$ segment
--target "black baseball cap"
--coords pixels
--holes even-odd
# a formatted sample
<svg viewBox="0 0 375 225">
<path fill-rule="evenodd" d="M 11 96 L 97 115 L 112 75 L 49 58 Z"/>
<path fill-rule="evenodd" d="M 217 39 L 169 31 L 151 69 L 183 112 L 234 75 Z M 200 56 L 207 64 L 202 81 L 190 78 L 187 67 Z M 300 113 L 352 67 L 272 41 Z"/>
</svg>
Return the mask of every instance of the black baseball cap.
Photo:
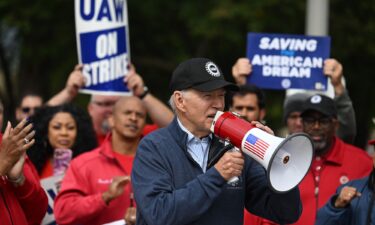
<svg viewBox="0 0 375 225">
<path fill-rule="evenodd" d="M 225 80 L 223 74 L 220 69 L 212 60 L 205 58 L 193 58 L 180 63 L 174 71 L 170 83 L 170 89 L 172 93 L 177 90 L 184 90 L 190 88 L 195 89 L 199 91 L 210 91 L 221 88 L 224 88 L 228 90 L 236 91 L 239 89 L 238 86 L 232 83 Z"/>
<path fill-rule="evenodd" d="M 337 110 L 334 102 L 332 98 L 329 97 L 324 95 L 317 94 L 308 98 L 303 104 L 301 115 L 303 118 L 306 113 L 307 112 L 312 110 L 317 111 L 327 116 L 332 117 L 337 117 Z"/>
</svg>

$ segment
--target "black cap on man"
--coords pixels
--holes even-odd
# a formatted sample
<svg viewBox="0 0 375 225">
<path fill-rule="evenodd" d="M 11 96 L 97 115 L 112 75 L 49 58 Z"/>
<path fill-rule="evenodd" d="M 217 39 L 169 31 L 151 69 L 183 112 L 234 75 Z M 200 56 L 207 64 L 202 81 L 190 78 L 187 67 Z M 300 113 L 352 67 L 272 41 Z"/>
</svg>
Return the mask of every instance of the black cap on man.
<svg viewBox="0 0 375 225">
<path fill-rule="evenodd" d="M 216 89 L 223 88 L 234 91 L 238 90 L 238 86 L 225 80 L 222 72 L 218 66 L 211 60 L 206 58 L 193 58 L 183 62 L 177 66 L 173 73 L 170 83 L 170 89 L 172 93 L 177 90 L 184 90 L 190 88 L 200 91 L 211 91 Z"/>
</svg>

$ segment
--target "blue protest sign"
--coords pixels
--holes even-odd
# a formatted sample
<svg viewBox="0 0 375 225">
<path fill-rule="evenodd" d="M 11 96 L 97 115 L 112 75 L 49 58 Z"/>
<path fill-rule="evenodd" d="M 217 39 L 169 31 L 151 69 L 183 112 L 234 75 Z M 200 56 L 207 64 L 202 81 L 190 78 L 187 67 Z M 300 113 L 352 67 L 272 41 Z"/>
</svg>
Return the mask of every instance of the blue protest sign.
<svg viewBox="0 0 375 225">
<path fill-rule="evenodd" d="M 330 37 L 307 36 L 301 35 L 272 34 L 258 33 L 248 33 L 247 40 L 247 55 L 252 65 L 252 72 L 247 81 L 248 83 L 252 83 L 262 88 L 269 89 L 290 89 L 288 88 L 315 90 L 326 90 L 327 86 L 327 78 L 323 73 L 324 60 L 330 57 Z"/>
<path fill-rule="evenodd" d="M 80 90 L 81 92 L 95 94 L 126 95 L 130 93 L 123 81 L 124 77 L 127 73 L 130 59 L 128 31 L 127 6 L 126 0 L 75 0 L 75 14 L 76 26 L 77 46 L 79 62 L 83 64 L 83 69 L 82 71 L 86 81 L 84 88 Z"/>
</svg>

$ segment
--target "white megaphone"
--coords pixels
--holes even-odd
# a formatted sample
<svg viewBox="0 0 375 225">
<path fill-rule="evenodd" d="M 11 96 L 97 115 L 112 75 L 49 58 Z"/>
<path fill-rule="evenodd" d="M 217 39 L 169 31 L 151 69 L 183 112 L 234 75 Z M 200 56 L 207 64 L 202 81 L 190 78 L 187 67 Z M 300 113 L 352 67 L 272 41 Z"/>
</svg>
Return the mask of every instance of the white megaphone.
<svg viewBox="0 0 375 225">
<path fill-rule="evenodd" d="M 250 123 L 230 112 L 224 112 L 218 111 L 216 114 L 211 126 L 211 131 L 220 138 L 227 141 L 258 162 L 267 170 L 267 176 L 271 189 L 276 192 L 286 192 L 297 186 L 302 180 L 307 173 L 313 158 L 313 144 L 309 137 L 303 133 L 299 133 L 291 135 L 284 139 L 279 137 L 274 136 L 256 127 Z"/>
</svg>

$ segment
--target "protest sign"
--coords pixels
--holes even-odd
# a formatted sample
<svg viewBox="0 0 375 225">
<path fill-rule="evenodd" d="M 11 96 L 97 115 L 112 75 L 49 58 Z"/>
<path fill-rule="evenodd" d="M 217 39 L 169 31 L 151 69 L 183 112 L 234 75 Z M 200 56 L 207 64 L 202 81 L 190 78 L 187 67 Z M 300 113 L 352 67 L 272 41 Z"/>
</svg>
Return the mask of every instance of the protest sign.
<svg viewBox="0 0 375 225">
<path fill-rule="evenodd" d="M 323 73 L 324 60 L 329 58 L 330 50 L 330 37 L 324 37 L 297 35 L 276 34 L 254 33 L 248 33 L 247 42 L 247 55 L 252 65 L 252 72 L 247 81 L 248 83 L 252 83 L 262 88 L 271 89 L 287 89 L 292 88 L 314 90 L 327 90 L 327 78 Z"/>
<path fill-rule="evenodd" d="M 57 195 L 60 184 L 63 176 L 50 176 L 52 177 L 45 178 L 41 180 L 41 185 L 42 187 L 45 191 L 47 195 L 48 201 L 48 206 L 46 214 L 42 221 L 41 225 L 54 225 L 56 224 L 55 219 L 53 212 L 54 201 Z"/>
<path fill-rule="evenodd" d="M 102 224 L 105 225 L 126 225 L 126 224 L 125 220 L 117 220 L 119 221 L 115 221 L 110 223 Z"/>
<path fill-rule="evenodd" d="M 77 46 L 79 62 L 84 65 L 82 71 L 86 81 L 85 87 L 80 90 L 84 93 L 97 94 L 120 95 L 130 94 L 126 86 L 123 82 L 124 75 L 128 73 L 128 67 L 130 59 L 127 11 L 127 4 L 126 0 L 75 0 L 75 10 L 76 32 Z"/>
</svg>

